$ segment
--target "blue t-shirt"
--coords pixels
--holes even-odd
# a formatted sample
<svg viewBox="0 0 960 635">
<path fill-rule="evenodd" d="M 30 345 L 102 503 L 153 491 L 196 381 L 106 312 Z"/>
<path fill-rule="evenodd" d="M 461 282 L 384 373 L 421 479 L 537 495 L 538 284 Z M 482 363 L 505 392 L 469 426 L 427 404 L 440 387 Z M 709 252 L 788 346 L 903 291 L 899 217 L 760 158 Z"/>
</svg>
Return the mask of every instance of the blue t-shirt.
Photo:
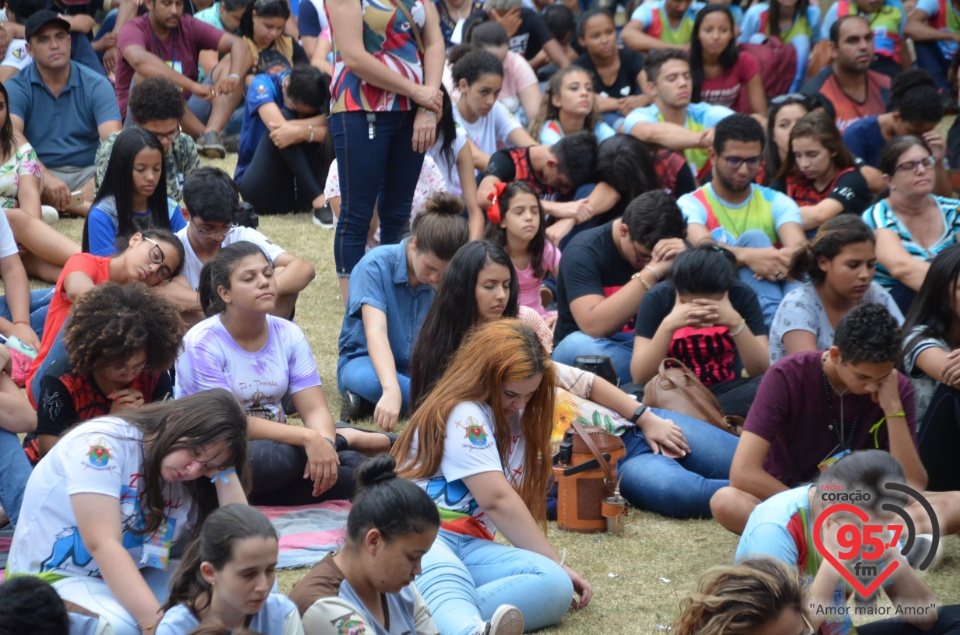
<svg viewBox="0 0 960 635">
<path fill-rule="evenodd" d="M 270 593 L 259 612 L 253 615 L 248 628 L 263 635 L 283 635 L 288 632 L 286 624 L 289 621 L 299 624 L 300 620 L 298 608 L 286 596 L 278 593 Z M 156 628 L 156 635 L 185 635 L 201 624 L 190 609 L 185 604 L 178 604 L 166 612 Z"/>
<path fill-rule="evenodd" d="M 115 197 L 109 196 L 98 202 L 91 209 L 88 215 L 87 222 L 89 253 L 99 256 L 112 256 L 118 252 L 116 245 L 118 222 Z M 183 217 L 179 203 L 167 197 L 168 211 L 171 231 L 175 233 L 187 227 Z M 150 229 L 151 211 L 140 213 L 133 212 L 134 221 L 141 230 Z"/>
<path fill-rule="evenodd" d="M 886 141 L 882 134 L 877 115 L 873 115 L 858 120 L 851 124 L 843 133 L 843 141 L 854 156 L 868 165 L 875 167 L 879 167 L 879 155 Z"/>
<path fill-rule="evenodd" d="M 338 377 L 345 362 L 355 358 L 369 356 L 368 346 L 361 314 L 363 305 L 369 305 L 384 312 L 387 318 L 388 338 L 398 373 L 408 374 L 414 343 L 434 298 L 434 289 L 423 282 L 415 288 L 409 285 L 406 251 L 408 239 L 404 239 L 400 244 L 378 246 L 363 256 L 351 273 L 349 290 L 339 343 Z"/>
<path fill-rule="evenodd" d="M 235 182 L 239 184 L 245 171 L 252 160 L 261 138 L 267 129 L 258 113 L 259 108 L 265 104 L 270 103 L 276 104 L 282 111 L 285 107 L 282 88 L 283 79 L 291 72 L 287 70 L 276 74 L 264 74 L 256 75 L 247 91 L 244 109 L 237 163 L 234 178 Z"/>
<path fill-rule="evenodd" d="M 31 64 L 18 73 L 5 84 L 9 97 L 9 112 L 24 121 L 24 134 L 36 151 L 39 158 L 48 168 L 94 166 L 96 152 L 101 142 L 98 126 L 111 121 L 121 122 L 114 88 L 106 78 L 71 60 L 69 80 L 56 99 L 43 83 L 36 65 Z"/>
</svg>

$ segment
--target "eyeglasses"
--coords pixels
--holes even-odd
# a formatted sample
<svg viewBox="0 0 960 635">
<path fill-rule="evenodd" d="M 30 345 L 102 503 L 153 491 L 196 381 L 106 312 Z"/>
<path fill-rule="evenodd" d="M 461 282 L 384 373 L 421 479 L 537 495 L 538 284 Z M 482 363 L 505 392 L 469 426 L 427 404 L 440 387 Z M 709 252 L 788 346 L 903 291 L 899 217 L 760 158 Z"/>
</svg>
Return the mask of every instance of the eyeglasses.
<svg viewBox="0 0 960 635">
<path fill-rule="evenodd" d="M 194 227 L 201 237 L 208 237 L 217 235 L 223 237 L 231 233 L 235 227 L 231 224 L 222 225 L 221 227 L 214 227 L 207 225 L 203 227 L 199 226 L 192 219 L 191 221 Z"/>
<path fill-rule="evenodd" d="M 145 236 L 142 238 L 153 245 L 149 252 L 150 261 L 154 264 L 160 265 L 156 272 L 159 281 L 164 281 L 170 279 L 172 276 L 172 271 L 168 266 L 164 264 L 164 254 L 159 244 L 155 241 Z"/>
<path fill-rule="evenodd" d="M 728 156 L 722 157 L 729 167 L 734 170 L 738 170 L 745 164 L 751 169 L 757 169 L 764 158 L 760 155 L 752 157 L 746 157 Z"/>
<path fill-rule="evenodd" d="M 816 635 L 816 629 L 814 629 L 805 615 L 801 611 L 801 617 L 805 627 L 807 630 L 805 635 Z"/>
<path fill-rule="evenodd" d="M 923 159 L 919 160 L 906 161 L 896 166 L 894 170 L 895 173 L 902 171 L 915 172 L 919 166 L 923 166 L 926 169 L 931 169 L 936 163 L 936 159 L 932 156 L 928 156 Z"/>
<path fill-rule="evenodd" d="M 167 140 L 171 142 L 175 141 L 182 133 L 182 129 L 179 124 L 176 129 L 170 132 L 164 133 L 157 132 L 146 128 L 140 127 L 148 132 L 154 135 L 157 139 L 159 141 Z"/>
<path fill-rule="evenodd" d="M 124 376 L 137 376 L 150 370 L 150 365 L 144 362 L 131 367 L 124 365 L 112 364 L 108 364 L 107 367 L 112 373 Z"/>
<path fill-rule="evenodd" d="M 649 264 L 652 260 L 652 254 L 642 253 L 640 251 L 637 243 L 631 239 L 630 242 L 633 247 L 634 252 L 635 256 L 635 263 L 638 267 L 642 268 L 644 266 Z"/>
</svg>

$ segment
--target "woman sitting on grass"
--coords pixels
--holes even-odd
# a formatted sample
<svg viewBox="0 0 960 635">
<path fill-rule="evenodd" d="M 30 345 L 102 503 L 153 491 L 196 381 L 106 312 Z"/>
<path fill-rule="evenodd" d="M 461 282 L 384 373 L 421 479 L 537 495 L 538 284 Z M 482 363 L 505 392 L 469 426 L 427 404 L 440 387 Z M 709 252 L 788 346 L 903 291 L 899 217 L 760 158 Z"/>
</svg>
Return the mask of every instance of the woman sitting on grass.
<svg viewBox="0 0 960 635">
<path fill-rule="evenodd" d="M 471 334 L 452 358 L 437 383 L 412 416 L 391 453 L 398 461 L 398 475 L 413 480 L 432 497 L 446 520 L 434 544 L 424 557 L 418 586 L 441 632 L 465 635 L 489 632 L 482 621 L 495 621 L 504 614 L 532 631 L 559 623 L 571 605 L 581 608 L 589 604 L 593 592 L 588 582 L 569 566 L 564 566 L 543 532 L 546 528 L 545 494 L 550 475 L 549 455 L 556 379 L 554 366 L 534 331 L 517 320 L 505 319 L 485 324 Z M 494 542 L 494 532 L 500 530 L 513 547 Z M 522 628 L 494 632 L 521 633 Z"/>
<path fill-rule="evenodd" d="M 353 499 L 346 529 L 346 540 L 343 548 L 325 558 L 297 583 L 290 595 L 301 611 L 305 630 L 310 633 L 325 633 L 331 623 L 342 630 L 348 624 L 357 633 L 415 633 L 419 635 L 440 635 L 423 597 L 412 582 L 420 573 L 422 558 L 434 543 L 440 526 L 440 516 L 432 499 L 420 488 L 395 473 L 395 460 L 390 455 L 380 455 L 361 465 L 356 472 L 358 490 Z"/>
<path fill-rule="evenodd" d="M 386 451 L 390 442 L 385 435 L 343 430 L 352 437 L 338 436 L 325 399 L 313 354 L 301 329 L 292 322 L 273 316 L 277 293 L 273 265 L 256 244 L 241 240 L 225 247 L 201 269 L 200 301 L 208 318 L 190 329 L 184 339 L 184 349 L 176 363 L 176 398 L 217 386 L 231 391 L 243 405 L 249 425 L 253 478 L 250 501 L 262 505 L 300 505 L 350 497 L 354 491 L 352 471 L 364 458 L 355 450 Z M 286 393 L 303 422 L 303 427 L 287 425 L 289 402 L 285 403 Z"/>
<path fill-rule="evenodd" d="M 345 401 L 341 419 L 351 420 L 365 413 L 372 413 L 378 425 L 385 430 L 394 430 L 400 414 L 407 411 L 410 397 L 409 366 L 413 343 L 434 297 L 434 292 L 451 258 L 469 239 L 467 223 L 461 216 L 463 205 L 457 197 L 446 193 L 437 193 L 428 202 L 426 210 L 415 218 L 411 236 L 398 244 L 381 246 L 372 250 L 361 259 L 350 278 L 350 288 L 339 341 L 340 353 L 337 368 L 338 387 Z"/>
</svg>

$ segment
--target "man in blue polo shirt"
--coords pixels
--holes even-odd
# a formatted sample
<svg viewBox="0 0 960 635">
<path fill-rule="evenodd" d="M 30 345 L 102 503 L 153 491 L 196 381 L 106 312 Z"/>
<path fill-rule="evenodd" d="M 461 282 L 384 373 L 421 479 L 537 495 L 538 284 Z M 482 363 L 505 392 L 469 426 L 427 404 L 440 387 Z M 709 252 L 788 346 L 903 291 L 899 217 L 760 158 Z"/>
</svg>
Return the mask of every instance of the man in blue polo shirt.
<svg viewBox="0 0 960 635">
<path fill-rule="evenodd" d="M 9 111 L 14 129 L 31 143 L 40 159 L 43 186 L 42 202 L 61 210 L 85 216 L 94 195 L 95 154 L 102 140 L 121 129 L 121 121 L 113 87 L 103 76 L 70 60 L 70 43 L 69 24 L 55 13 L 44 10 L 33 14 L 24 25 L 28 51 L 35 61 L 12 78 L 6 85 L 9 96 Z M 83 203 L 71 206 L 71 192 L 82 191 Z"/>
</svg>

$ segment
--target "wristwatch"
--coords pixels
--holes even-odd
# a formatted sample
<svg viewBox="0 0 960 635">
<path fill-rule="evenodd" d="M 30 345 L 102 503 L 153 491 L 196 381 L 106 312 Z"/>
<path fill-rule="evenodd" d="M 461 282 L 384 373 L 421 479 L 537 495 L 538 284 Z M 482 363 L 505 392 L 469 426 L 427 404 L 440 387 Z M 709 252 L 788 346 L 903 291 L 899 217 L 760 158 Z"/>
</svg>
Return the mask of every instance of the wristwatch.
<svg viewBox="0 0 960 635">
<path fill-rule="evenodd" d="M 628 420 L 635 424 L 637 423 L 639 419 L 644 413 L 648 407 L 641 402 L 639 406 L 634 413 Z"/>
</svg>

